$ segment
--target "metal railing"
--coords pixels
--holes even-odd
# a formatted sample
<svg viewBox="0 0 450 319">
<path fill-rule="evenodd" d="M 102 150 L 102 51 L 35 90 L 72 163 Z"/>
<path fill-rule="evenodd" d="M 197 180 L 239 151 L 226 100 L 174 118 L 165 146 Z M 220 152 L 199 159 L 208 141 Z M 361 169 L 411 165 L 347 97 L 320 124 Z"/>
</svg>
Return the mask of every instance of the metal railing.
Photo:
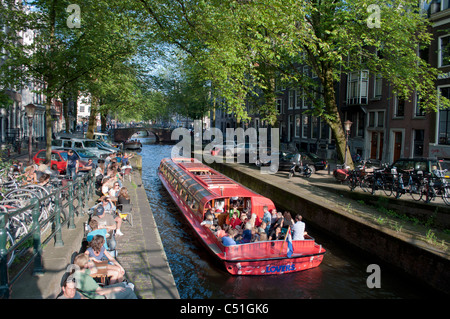
<svg viewBox="0 0 450 319">
<path fill-rule="evenodd" d="M 29 205 L 12 211 L 0 212 L 0 299 L 9 299 L 13 285 L 33 262 L 33 275 L 42 275 L 44 272 L 44 267 L 42 261 L 42 248 L 53 239 L 55 240 L 54 245 L 58 248 L 64 246 L 62 235 L 62 230 L 65 225 L 70 229 L 75 229 L 75 214 L 78 216 L 85 213 L 85 207 L 95 191 L 95 184 L 94 171 L 79 177 L 56 189 L 48 195 L 41 198 L 32 198 Z M 20 216 L 28 211 L 32 211 L 32 224 L 28 233 L 13 243 L 8 246 L 8 221 L 15 216 Z M 20 266 L 13 278 L 9 278 L 8 256 L 11 256 L 17 248 L 29 244 L 30 240 L 32 243 L 32 253 L 28 255 L 23 265 Z M 40 215 L 41 203 L 51 200 L 54 204 L 53 212 L 44 220 L 39 220 Z M 48 232 L 42 233 L 42 229 L 50 223 L 52 224 L 50 235 Z M 75 198 L 77 201 L 77 205 L 75 209 L 74 202 Z"/>
</svg>

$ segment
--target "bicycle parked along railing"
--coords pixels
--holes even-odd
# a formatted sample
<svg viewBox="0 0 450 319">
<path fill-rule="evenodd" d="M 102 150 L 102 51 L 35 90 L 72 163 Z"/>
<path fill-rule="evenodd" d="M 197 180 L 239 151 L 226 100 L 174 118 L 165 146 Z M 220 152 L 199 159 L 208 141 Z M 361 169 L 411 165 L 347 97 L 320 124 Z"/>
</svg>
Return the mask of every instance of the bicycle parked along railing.
<svg viewBox="0 0 450 319">
<path fill-rule="evenodd" d="M 11 287 L 30 264 L 34 263 L 33 273 L 37 274 L 43 272 L 43 267 L 41 257 L 41 247 L 54 238 L 55 246 L 64 246 L 61 230 L 66 224 L 70 229 L 75 229 L 75 214 L 79 215 L 84 213 L 84 209 L 95 190 L 94 179 L 94 171 L 78 178 L 74 181 L 66 181 L 62 178 L 54 180 L 45 187 L 33 184 L 23 185 L 6 193 L 0 201 L 0 298 L 9 298 Z M 10 280 L 8 269 L 13 266 L 15 258 L 30 250 L 32 246 L 33 253 L 27 255 L 27 261 L 14 277 Z M 74 204 L 75 198 L 78 202 L 76 210 Z"/>
</svg>

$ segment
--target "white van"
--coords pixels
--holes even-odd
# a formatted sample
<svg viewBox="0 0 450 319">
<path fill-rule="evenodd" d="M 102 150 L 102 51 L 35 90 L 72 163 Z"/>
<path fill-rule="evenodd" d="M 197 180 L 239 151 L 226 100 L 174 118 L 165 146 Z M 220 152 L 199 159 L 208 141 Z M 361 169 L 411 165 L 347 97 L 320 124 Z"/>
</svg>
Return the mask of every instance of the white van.
<svg viewBox="0 0 450 319">
<path fill-rule="evenodd" d="M 109 154 L 113 152 L 98 148 L 97 141 L 89 139 L 73 138 L 68 139 L 66 138 L 59 138 L 52 140 L 52 146 L 60 148 L 67 148 L 82 149 L 86 150 L 90 152 L 99 158 L 104 158 Z"/>
</svg>

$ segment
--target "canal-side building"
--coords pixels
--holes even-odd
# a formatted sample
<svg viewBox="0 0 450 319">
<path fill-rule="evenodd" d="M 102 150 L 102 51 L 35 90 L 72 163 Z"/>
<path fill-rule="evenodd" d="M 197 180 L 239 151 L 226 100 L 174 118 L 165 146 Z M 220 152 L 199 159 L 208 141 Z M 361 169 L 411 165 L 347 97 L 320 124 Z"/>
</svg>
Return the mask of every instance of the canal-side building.
<svg viewBox="0 0 450 319">
<path fill-rule="evenodd" d="M 432 1 L 429 10 L 429 19 L 431 23 L 431 31 L 433 35 L 433 40 L 429 49 L 429 57 L 430 65 L 439 69 L 442 73 L 436 81 L 436 88 L 442 96 L 450 98 L 450 5 L 449 1 Z M 442 159 L 446 159 L 450 160 L 450 110 L 446 109 L 440 109 L 432 116 L 430 125 L 431 131 L 429 142 L 430 155 Z"/>
</svg>

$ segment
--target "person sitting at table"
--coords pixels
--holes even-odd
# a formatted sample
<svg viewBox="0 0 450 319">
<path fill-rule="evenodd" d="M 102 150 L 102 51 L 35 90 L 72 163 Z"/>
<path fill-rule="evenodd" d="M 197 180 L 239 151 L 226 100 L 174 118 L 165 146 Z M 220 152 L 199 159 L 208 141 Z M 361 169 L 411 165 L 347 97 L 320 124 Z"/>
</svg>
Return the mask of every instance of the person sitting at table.
<svg viewBox="0 0 450 319">
<path fill-rule="evenodd" d="M 114 230 L 116 230 L 117 226 L 116 222 L 114 218 L 111 214 L 107 214 L 104 210 L 102 205 L 98 204 L 94 209 L 94 216 L 91 217 L 91 220 L 96 220 L 98 224 L 98 229 L 106 229 L 109 235 L 107 240 L 107 244 L 111 251 L 115 249 L 117 244 L 115 238 L 114 234 Z"/>
<path fill-rule="evenodd" d="M 119 195 L 119 193 L 121 189 L 120 185 L 118 181 L 116 181 L 115 183 L 114 181 L 113 187 L 109 189 L 108 193 L 111 198 L 117 199 Z"/>
<path fill-rule="evenodd" d="M 105 240 L 104 244 L 105 250 L 109 250 L 108 244 L 107 243 L 107 239 L 109 236 L 108 232 L 106 228 L 101 228 L 101 230 L 98 226 L 98 221 L 95 219 L 91 219 L 89 222 L 89 226 L 90 230 L 86 236 L 86 240 L 89 244 L 90 243 L 94 237 L 94 236 L 99 235 L 103 236 Z"/>
<path fill-rule="evenodd" d="M 76 256 L 74 260 L 74 265 L 78 267 L 73 267 L 73 268 L 71 273 L 77 284 L 77 288 L 81 294 L 90 299 L 112 299 L 137 299 L 132 287 L 128 284 L 124 282 L 114 284 L 101 287 L 90 275 L 94 274 L 98 271 L 95 267 L 91 268 L 88 267 L 92 265 L 87 255 L 81 253 Z"/>
<path fill-rule="evenodd" d="M 39 185 L 41 186 L 45 186 L 49 183 L 50 179 L 50 175 L 45 173 L 44 173 L 39 177 L 38 184 Z"/>
<path fill-rule="evenodd" d="M 86 299 L 86 297 L 82 295 L 77 291 L 76 280 L 72 277 L 71 277 L 69 273 L 65 273 L 63 276 L 61 284 L 61 292 L 57 295 L 56 299 Z"/>
<path fill-rule="evenodd" d="M 126 187 L 122 187 L 119 192 L 118 199 L 118 205 L 129 204 L 130 204 L 130 196 Z"/>
<path fill-rule="evenodd" d="M 37 179 L 35 171 L 35 166 L 33 165 L 29 165 L 31 166 L 26 167 L 25 172 L 22 176 L 24 177 L 26 182 L 31 183 L 37 182 Z"/>
<path fill-rule="evenodd" d="M 99 235 L 95 235 L 90 243 L 88 248 L 85 252 L 89 259 L 95 263 L 100 263 L 104 261 L 109 261 L 106 267 L 107 271 L 107 276 L 110 277 L 110 283 L 113 284 L 118 282 L 122 282 L 125 271 L 121 265 L 117 261 L 104 247 L 105 240 L 103 236 Z"/>
</svg>

